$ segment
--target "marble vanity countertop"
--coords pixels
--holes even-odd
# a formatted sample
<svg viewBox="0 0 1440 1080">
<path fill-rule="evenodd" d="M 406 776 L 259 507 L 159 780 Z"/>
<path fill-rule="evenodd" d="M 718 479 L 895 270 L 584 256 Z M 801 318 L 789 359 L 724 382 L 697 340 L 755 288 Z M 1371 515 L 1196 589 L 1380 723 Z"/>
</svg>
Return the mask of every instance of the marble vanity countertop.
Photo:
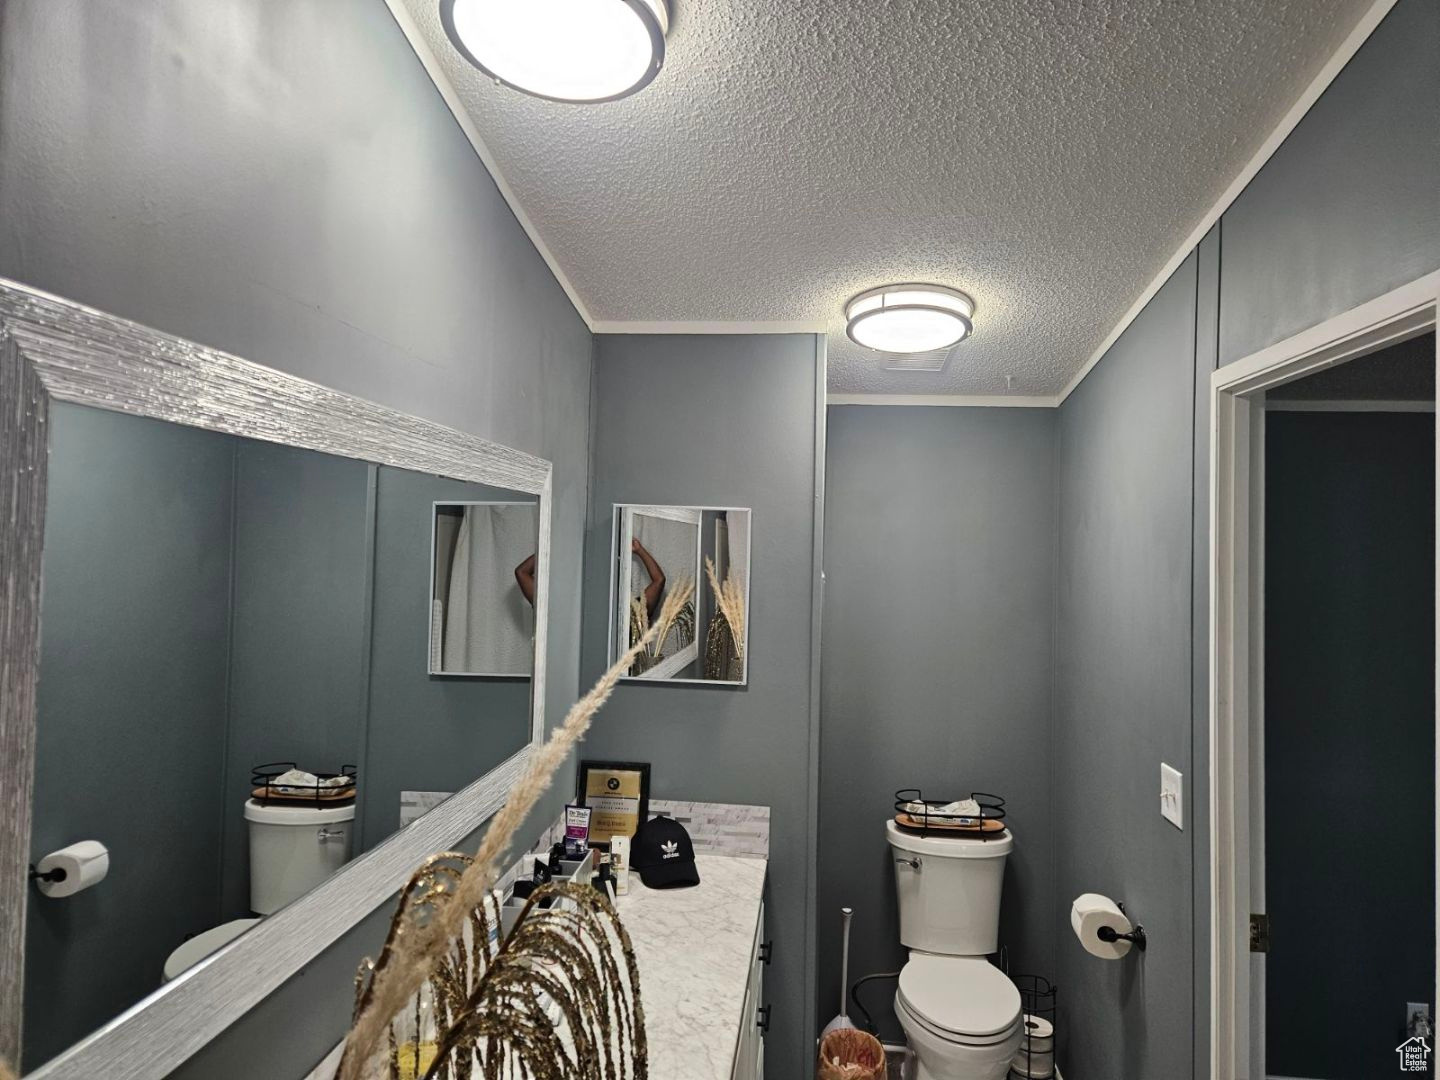
<svg viewBox="0 0 1440 1080">
<path fill-rule="evenodd" d="M 701 854 L 695 858 L 701 882 L 695 887 L 669 890 L 646 889 L 632 870 L 628 895 L 617 898 L 617 908 L 634 947 L 638 963 L 649 1054 L 649 1074 L 652 1080 L 729 1080 L 740 1027 L 767 866 L 765 859 Z"/>
</svg>

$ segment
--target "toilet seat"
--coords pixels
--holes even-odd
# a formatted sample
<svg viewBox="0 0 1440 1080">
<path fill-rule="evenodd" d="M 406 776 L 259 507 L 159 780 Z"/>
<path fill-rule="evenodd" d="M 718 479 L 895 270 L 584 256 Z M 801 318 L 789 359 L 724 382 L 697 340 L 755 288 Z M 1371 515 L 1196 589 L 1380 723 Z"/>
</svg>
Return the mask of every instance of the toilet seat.
<svg viewBox="0 0 1440 1080">
<path fill-rule="evenodd" d="M 899 978 L 896 1005 L 937 1038 L 949 1043 L 973 1046 L 995 1045 L 1012 1039 L 1022 1019 L 1020 992 L 1007 976 L 983 957 L 954 957 L 913 951 Z"/>
<path fill-rule="evenodd" d="M 251 917 L 233 920 L 211 928 L 187 940 L 169 954 L 163 968 L 163 979 L 166 983 L 176 978 L 186 970 L 225 946 L 262 920 L 258 918 Z"/>
</svg>

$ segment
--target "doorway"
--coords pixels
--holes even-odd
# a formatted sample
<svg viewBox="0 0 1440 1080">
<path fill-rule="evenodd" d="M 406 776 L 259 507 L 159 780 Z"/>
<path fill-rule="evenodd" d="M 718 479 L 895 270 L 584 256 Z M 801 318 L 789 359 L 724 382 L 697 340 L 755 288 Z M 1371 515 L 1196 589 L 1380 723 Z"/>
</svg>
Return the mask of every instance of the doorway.
<svg viewBox="0 0 1440 1080">
<path fill-rule="evenodd" d="M 1433 273 L 1213 373 L 1211 391 L 1211 662 L 1210 666 L 1211 1076 L 1217 1080 L 1267 1077 L 1267 1042 L 1276 1045 L 1275 1077 L 1358 1080 L 1400 1072 L 1395 1044 L 1379 1032 L 1404 1032 L 1406 999 L 1390 1004 L 1388 983 L 1365 983 L 1366 972 L 1399 971 L 1404 985 L 1420 982 L 1434 1005 L 1435 941 L 1435 459 L 1433 413 L 1386 413 L 1354 403 L 1324 431 L 1297 416 L 1336 414 L 1337 408 L 1295 403 L 1304 393 L 1299 381 L 1404 343 L 1426 355 L 1433 379 L 1440 273 Z M 1346 482 L 1336 473 L 1309 481 L 1310 503 L 1274 504 L 1281 530 L 1310 528 L 1303 545 L 1287 534 L 1267 548 L 1267 424 L 1278 417 L 1276 467 L 1317 463 L 1302 447 L 1328 444 L 1332 470 L 1356 461 L 1336 439 L 1357 440 L 1383 426 L 1391 453 L 1423 453 L 1429 466 L 1403 490 L 1393 480 L 1337 510 L 1331 487 Z M 1294 654 L 1268 649 L 1267 578 L 1280 569 L 1266 560 L 1313 555 L 1316 523 L 1329 521 L 1339 549 L 1312 562 L 1311 574 L 1363 564 L 1374 579 L 1340 584 L 1329 598 L 1306 595 L 1306 581 L 1281 580 L 1275 623 L 1304 619 L 1311 642 Z M 1384 856 L 1410 859 L 1407 868 L 1429 884 L 1397 907 L 1394 890 L 1375 883 L 1373 897 L 1355 886 L 1355 853 L 1377 853 L 1390 820 L 1413 835 Z M 1403 609 L 1407 657 L 1405 706 L 1378 695 L 1373 653 L 1396 626 L 1368 630 L 1382 641 L 1356 640 L 1361 626 Z M 1381 528 L 1414 528 L 1417 515 L 1422 525 L 1419 560 L 1429 568 L 1404 601 L 1381 573 L 1399 570 L 1364 547 Z M 1330 1059 L 1286 1057 L 1298 1043 L 1329 1040 L 1337 1028 L 1354 1032 L 1353 1043 L 1382 1039 L 1359 1070 Z M 1383 794 L 1403 780 L 1411 789 L 1400 815 Z M 1315 679 L 1319 643 L 1344 657 Z M 1267 695 L 1273 690 L 1282 713 L 1267 740 Z M 1387 962 L 1402 948 L 1413 954 L 1417 974 Z M 1277 865 L 1269 866 L 1266 834 L 1273 805 Z M 1277 952 L 1287 937 L 1317 956 Z M 1412 503 L 1402 520 L 1388 520 L 1402 496 Z M 1342 917 L 1318 902 L 1351 899 Z M 1262 949 L 1269 915 L 1275 964 Z M 1326 735 L 1345 716 L 1356 730 Z M 1274 883 L 1278 910 L 1270 911 L 1266 886 Z M 1385 426 L 1382 416 L 1394 414 L 1412 418 Z M 1269 685 L 1268 660 L 1281 667 Z M 1430 695 L 1414 688 L 1417 670 Z"/>
<path fill-rule="evenodd" d="M 1263 852 L 1263 1076 L 1312 1080 L 1367 1080 L 1395 1075 L 1400 1058 L 1396 1047 L 1415 1035 L 1434 1047 L 1429 1027 L 1435 982 L 1435 343 L 1433 331 L 1267 392 L 1263 420 L 1263 745 L 1260 768 L 1264 815 L 1251 839 Z"/>
</svg>

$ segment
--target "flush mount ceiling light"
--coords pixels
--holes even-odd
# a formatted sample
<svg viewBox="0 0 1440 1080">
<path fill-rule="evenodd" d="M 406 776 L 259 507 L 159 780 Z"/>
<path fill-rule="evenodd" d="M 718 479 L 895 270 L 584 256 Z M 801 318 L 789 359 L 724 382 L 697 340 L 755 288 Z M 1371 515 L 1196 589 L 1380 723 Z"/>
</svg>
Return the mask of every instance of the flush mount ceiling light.
<svg viewBox="0 0 1440 1080">
<path fill-rule="evenodd" d="M 950 348 L 968 336 L 973 328 L 974 302 L 965 293 L 942 286 L 926 284 L 896 284 L 873 289 L 860 294 L 846 304 L 847 336 L 863 347 L 886 353 L 912 354 Z"/>
<path fill-rule="evenodd" d="M 537 97 L 560 102 L 605 102 L 625 97 L 647 86 L 663 65 L 668 18 L 665 0 L 440 0 L 441 20 L 452 43 L 470 62 L 498 82 Z"/>
</svg>

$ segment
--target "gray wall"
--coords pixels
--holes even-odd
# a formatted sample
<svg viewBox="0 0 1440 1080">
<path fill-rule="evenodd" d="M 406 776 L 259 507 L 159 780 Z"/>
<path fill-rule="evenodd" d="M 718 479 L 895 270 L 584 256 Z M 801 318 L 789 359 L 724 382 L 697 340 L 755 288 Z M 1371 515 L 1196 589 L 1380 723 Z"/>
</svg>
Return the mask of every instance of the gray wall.
<svg viewBox="0 0 1440 1080">
<path fill-rule="evenodd" d="M 299 0 L 285 4 L 156 2 L 138 5 L 117 0 L 9 0 L 0 9 L 0 274 L 548 458 L 556 467 L 548 715 L 557 719 L 577 695 L 581 550 L 587 466 L 591 336 L 497 192 L 383 4 Z M 282 990 L 271 1023 L 242 1024 L 215 1053 L 198 1057 L 185 1074 L 210 1077 L 245 1053 L 303 1064 L 317 1059 L 343 1032 L 351 985 L 345 980 Z M 375 941 L 359 935 L 338 948 L 358 959 Z"/>
<path fill-rule="evenodd" d="M 28 911 L 24 1066 L 33 1068 L 157 987 L 164 958 L 185 936 L 219 923 L 220 850 L 214 839 L 222 812 L 229 620 L 230 550 L 234 440 L 227 436 L 61 403 L 52 410 L 32 848 L 35 858 L 80 840 L 97 839 L 111 850 L 111 868 L 104 885 L 64 900 L 47 900 L 34 891 Z M 157 891 L 157 882 L 183 881 L 185 888 Z"/>
<path fill-rule="evenodd" d="M 1054 411 L 1038 409 L 834 406 L 829 409 L 825 538 L 826 603 L 824 620 L 817 929 L 819 1021 L 835 1015 L 840 978 L 838 908 L 854 907 L 850 978 L 902 967 L 892 865 L 884 831 L 897 788 L 919 786 L 932 798 L 956 798 L 977 790 L 1003 795 L 1018 844 L 1007 865 L 1000 940 L 1008 948 L 1012 971 L 1055 976 L 1055 945 L 1050 743 L 1056 531 Z M 894 982 L 871 984 L 861 994 L 887 1040 L 904 1041 L 891 1009 Z"/>
<path fill-rule="evenodd" d="M 1267 1071 L 1270 1075 L 1344 1079 L 1393 1075 L 1392 1047 L 1403 1041 L 1406 1002 L 1435 1002 L 1435 418 L 1433 414 L 1282 412 L 1267 413 L 1265 436 L 1265 859 L 1272 946 L 1266 958 Z M 1355 911 L 1380 913 L 1391 948 L 1365 934 L 1335 931 L 1353 923 Z M 1348 365 L 1361 377 L 1372 359 Z M 1317 828 L 1316 807 L 1332 808 Z"/>
<path fill-rule="evenodd" d="M 344 764 L 358 765 L 362 748 L 369 619 L 371 467 L 364 462 L 236 438 L 231 635 L 223 822 L 222 919 L 249 916 L 249 839 L 242 809 L 254 765 L 289 760 L 311 771 L 339 771 Z"/>
<path fill-rule="evenodd" d="M 776 951 L 765 981 L 774 1016 L 767 1044 L 767 1071 L 774 1077 L 801 1077 L 812 1067 L 811 994 L 808 982 L 813 853 L 812 663 L 819 659 L 811 628 L 815 581 L 817 426 L 821 421 L 823 343 L 811 336 L 601 336 L 596 354 L 593 479 L 587 555 L 584 668 L 587 680 L 605 668 L 612 503 L 620 502 L 752 507 L 749 678 L 748 687 L 622 684 L 601 713 L 582 749 L 587 758 L 651 761 L 654 797 L 768 805 L 772 808 L 768 914 Z"/>
<path fill-rule="evenodd" d="M 530 740 L 530 678 L 475 678 L 428 675 L 432 506 L 436 500 L 478 501 L 526 499 L 525 494 L 382 466 L 376 496 L 374 607 L 370 663 L 369 718 L 361 809 L 366 848 L 376 845 L 396 830 L 399 821 L 400 793 L 404 790 L 455 792 L 514 754 Z"/>
<path fill-rule="evenodd" d="M 1060 493 L 1054 753 L 1057 967 L 1062 1006 L 1061 1057 L 1067 1074 L 1080 1077 L 1144 1078 L 1192 1075 L 1191 833 L 1178 831 L 1157 814 L 1159 765 L 1163 760 L 1191 777 L 1191 430 L 1197 259 L 1191 256 L 1060 409 L 1058 446 Z M 1105 963 L 1084 952 L 1068 927 L 1068 904 L 1083 892 L 1100 892 L 1124 902 L 1149 933 L 1150 948 L 1140 962 Z"/>
</svg>

